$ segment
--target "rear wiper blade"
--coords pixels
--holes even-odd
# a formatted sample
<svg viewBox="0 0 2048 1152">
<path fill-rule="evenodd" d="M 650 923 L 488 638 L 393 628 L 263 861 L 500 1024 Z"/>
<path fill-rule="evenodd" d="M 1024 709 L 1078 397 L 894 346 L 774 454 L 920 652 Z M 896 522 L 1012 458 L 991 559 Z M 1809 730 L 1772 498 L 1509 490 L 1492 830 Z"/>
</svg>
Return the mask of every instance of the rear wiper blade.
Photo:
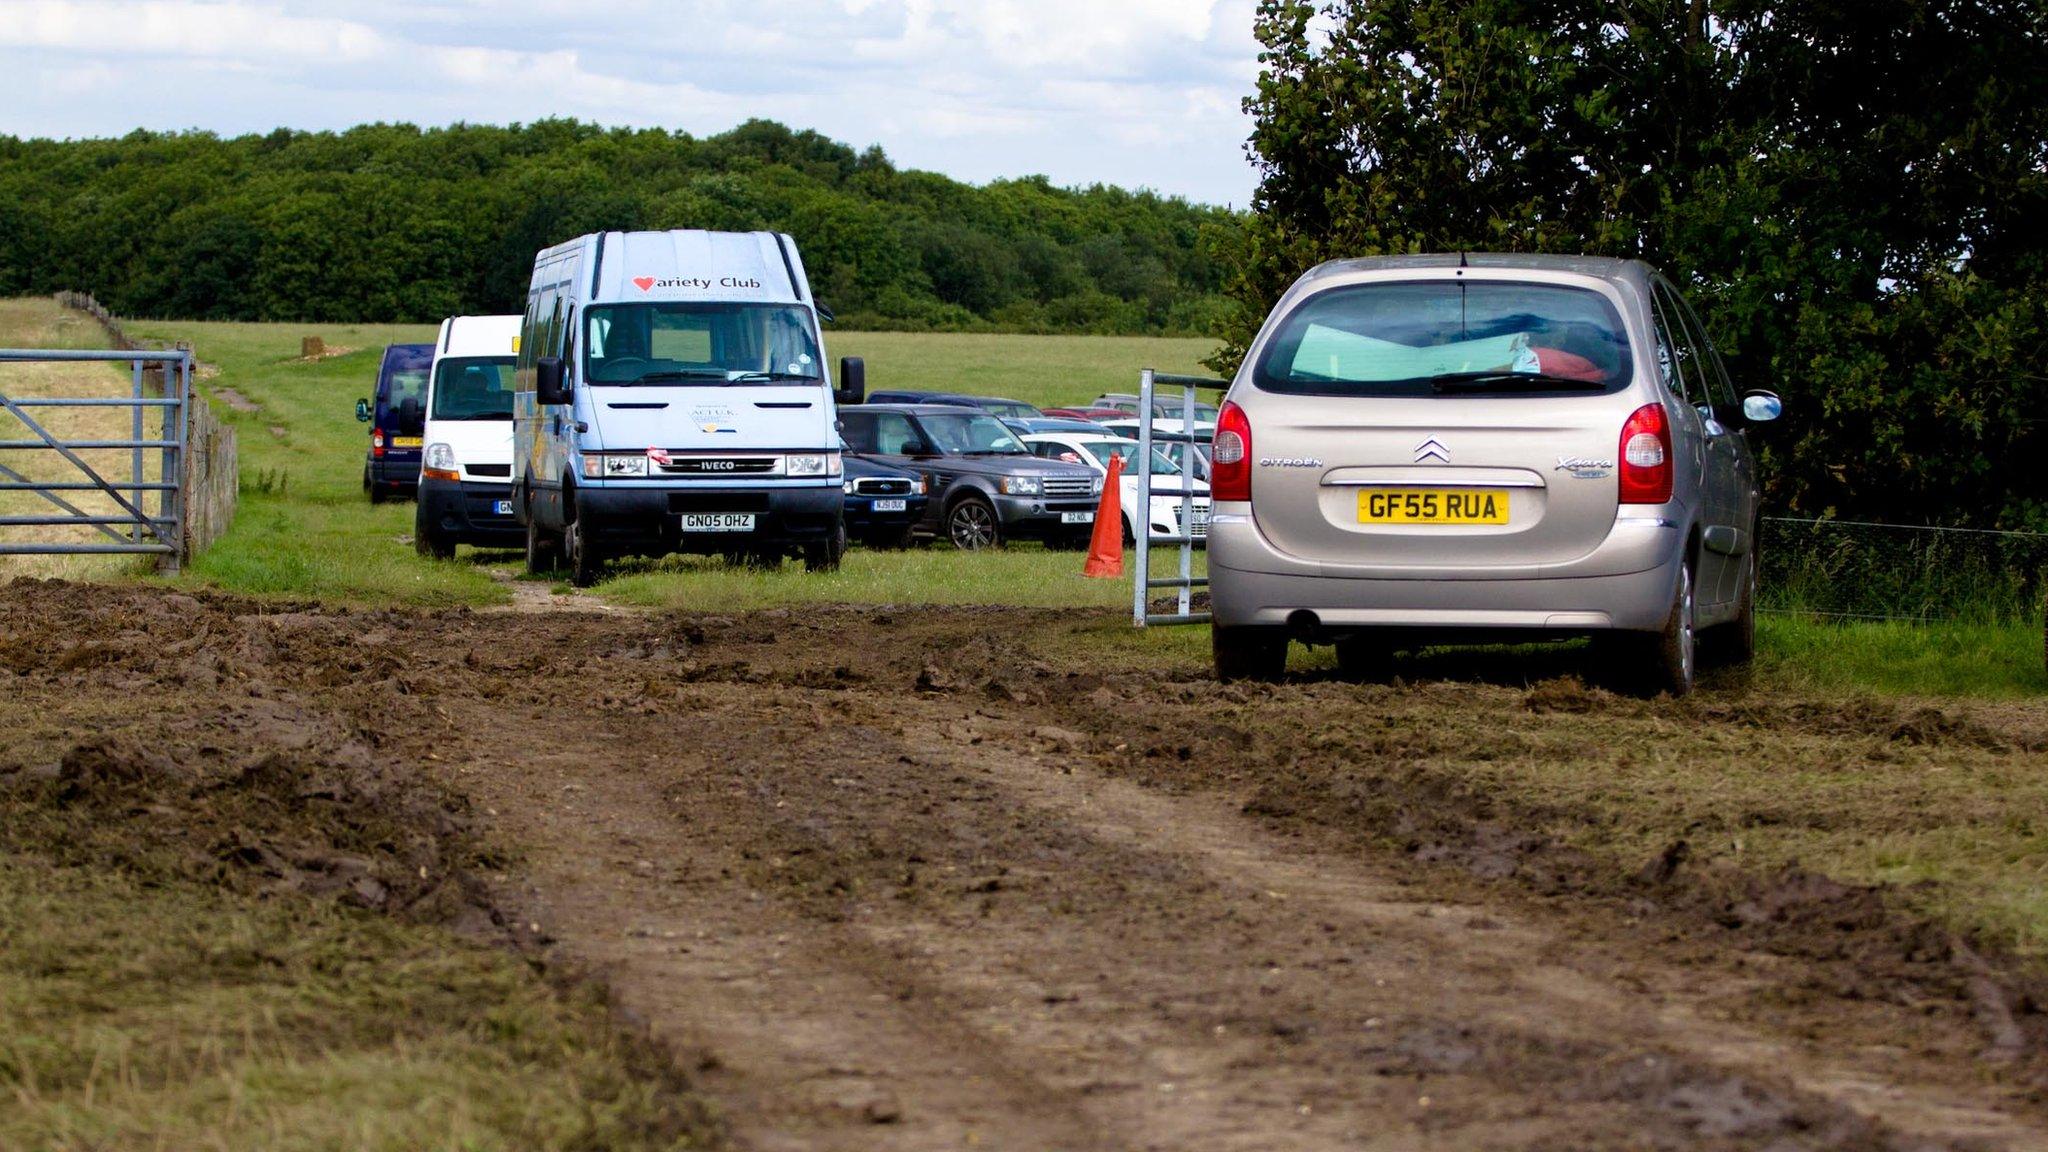
<svg viewBox="0 0 2048 1152">
<path fill-rule="evenodd" d="M 1436 392 L 1489 391 L 1512 391 L 1516 390 L 1545 391 L 1565 390 L 1602 391 L 1607 387 L 1604 382 L 1540 373 L 1531 373 L 1497 369 L 1493 370 L 1438 374 L 1427 379 Z"/>
</svg>

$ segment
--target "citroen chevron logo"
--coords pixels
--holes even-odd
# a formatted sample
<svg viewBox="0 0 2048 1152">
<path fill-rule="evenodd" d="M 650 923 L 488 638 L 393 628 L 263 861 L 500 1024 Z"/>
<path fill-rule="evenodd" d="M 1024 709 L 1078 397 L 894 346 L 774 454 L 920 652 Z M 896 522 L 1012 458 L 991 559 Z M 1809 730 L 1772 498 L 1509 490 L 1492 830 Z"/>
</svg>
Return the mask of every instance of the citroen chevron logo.
<svg viewBox="0 0 2048 1152">
<path fill-rule="evenodd" d="M 1415 453 L 1415 463 L 1422 463 L 1433 459 L 1439 462 L 1448 463 L 1450 458 L 1448 451 L 1437 439 L 1432 438 L 1417 446 Z"/>
</svg>

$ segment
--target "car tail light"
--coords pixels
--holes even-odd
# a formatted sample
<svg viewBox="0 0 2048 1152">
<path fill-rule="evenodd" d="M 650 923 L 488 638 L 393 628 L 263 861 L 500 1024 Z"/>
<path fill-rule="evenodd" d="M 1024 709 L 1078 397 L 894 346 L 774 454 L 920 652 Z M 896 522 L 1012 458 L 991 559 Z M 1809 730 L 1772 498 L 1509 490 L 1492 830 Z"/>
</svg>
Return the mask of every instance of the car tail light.
<svg viewBox="0 0 2048 1152">
<path fill-rule="evenodd" d="M 384 456 L 386 447 L 384 436 L 381 430 L 374 430 L 372 436 L 372 455 L 378 457 Z"/>
<path fill-rule="evenodd" d="M 1252 445 L 1248 418 L 1234 402 L 1226 402 L 1221 408 L 1213 441 L 1212 466 L 1210 484 L 1212 500 L 1220 501 L 1249 501 Z"/>
<path fill-rule="evenodd" d="M 1673 451 L 1668 418 L 1662 404 L 1650 404 L 1637 409 L 1624 424 L 1620 437 L 1619 502 L 1625 504 L 1661 504 L 1670 500 L 1673 489 Z"/>
</svg>

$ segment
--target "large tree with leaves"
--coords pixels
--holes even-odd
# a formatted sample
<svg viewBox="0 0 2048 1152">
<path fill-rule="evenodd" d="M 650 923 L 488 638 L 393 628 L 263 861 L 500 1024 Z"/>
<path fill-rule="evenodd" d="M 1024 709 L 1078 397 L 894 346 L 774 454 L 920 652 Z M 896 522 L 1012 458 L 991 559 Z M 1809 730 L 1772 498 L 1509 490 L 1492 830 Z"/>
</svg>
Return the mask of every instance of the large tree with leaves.
<svg viewBox="0 0 2048 1152">
<path fill-rule="evenodd" d="M 1263 52 L 1249 149 L 1262 176 L 1252 224 L 1234 245 L 1236 314 L 1218 367 L 1234 364 L 1277 294 L 1305 268 L 1331 257 L 1440 250 L 1573 251 L 1644 257 L 1702 296 L 1715 336 L 1744 382 L 1778 387 L 1794 404 L 1788 427 L 1769 444 L 1777 506 L 1818 513 L 2048 528 L 2048 485 L 2038 467 L 2048 354 L 2048 6 L 2038 0 L 1358 0 L 1262 0 L 1255 21 Z"/>
</svg>

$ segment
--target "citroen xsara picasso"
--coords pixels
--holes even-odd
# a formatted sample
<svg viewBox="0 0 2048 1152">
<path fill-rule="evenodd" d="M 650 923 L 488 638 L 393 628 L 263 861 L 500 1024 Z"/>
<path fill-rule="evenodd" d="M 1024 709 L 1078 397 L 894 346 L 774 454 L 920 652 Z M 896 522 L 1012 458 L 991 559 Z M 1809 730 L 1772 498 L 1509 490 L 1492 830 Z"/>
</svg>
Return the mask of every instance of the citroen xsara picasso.
<svg viewBox="0 0 2048 1152">
<path fill-rule="evenodd" d="M 1736 661 L 1749 656 L 1756 596 L 1758 489 L 1747 430 L 1780 414 L 1779 397 L 1760 390 L 1738 396 L 1695 313 L 1671 283 L 1641 261 L 1477 254 L 1340 260 L 1309 271 L 1283 296 L 1252 345 L 1217 417 L 1209 546 L 1215 668 L 1221 678 L 1279 676 L 1290 639 L 1334 643 L 1345 671 L 1367 672 L 1388 652 L 1425 644 L 1592 636 L 1631 686 L 1682 694 L 1693 686 L 1700 638 Z"/>
</svg>

